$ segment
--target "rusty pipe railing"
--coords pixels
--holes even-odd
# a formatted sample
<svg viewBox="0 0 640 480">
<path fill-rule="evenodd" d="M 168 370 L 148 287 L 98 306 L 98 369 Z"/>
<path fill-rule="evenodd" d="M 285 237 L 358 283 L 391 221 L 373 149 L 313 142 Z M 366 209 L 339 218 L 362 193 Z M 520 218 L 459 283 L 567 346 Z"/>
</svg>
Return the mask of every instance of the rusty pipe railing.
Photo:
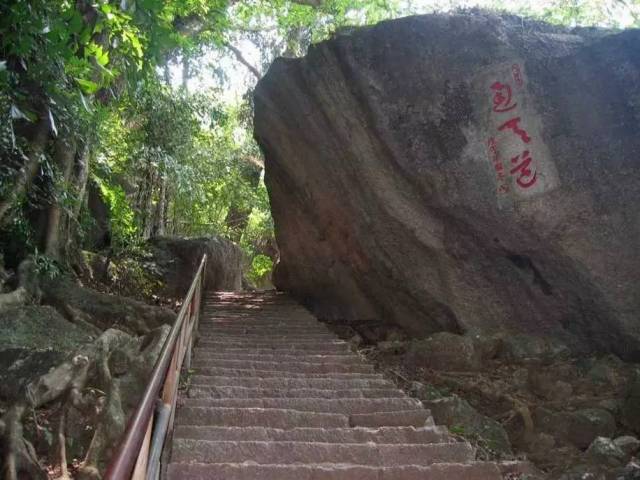
<svg viewBox="0 0 640 480">
<path fill-rule="evenodd" d="M 205 253 L 200 263 L 180 311 L 155 364 L 150 380 L 136 409 L 129 421 L 114 456 L 108 466 L 104 480 L 155 480 L 159 477 L 161 453 L 166 439 L 171 435 L 178 390 L 180 372 L 184 362 L 189 369 L 193 339 L 193 332 L 197 330 L 207 258 Z"/>
</svg>

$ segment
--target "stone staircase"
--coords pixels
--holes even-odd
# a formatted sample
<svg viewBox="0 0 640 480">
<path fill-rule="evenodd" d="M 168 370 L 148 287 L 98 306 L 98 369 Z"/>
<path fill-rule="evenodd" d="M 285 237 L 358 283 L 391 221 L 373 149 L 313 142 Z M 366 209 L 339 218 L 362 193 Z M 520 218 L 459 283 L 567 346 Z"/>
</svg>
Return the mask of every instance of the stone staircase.
<svg viewBox="0 0 640 480">
<path fill-rule="evenodd" d="M 175 423 L 170 463 L 166 473 L 168 479 L 281 480 L 490 480 L 503 478 L 498 464 L 474 461 L 474 449 L 467 443 L 455 440 L 444 427 L 435 426 L 429 412 L 417 401 L 407 396 L 390 381 L 384 378 L 303 308 L 284 295 L 272 293 L 250 294 L 219 294 L 210 294 L 205 300 L 188 393 L 180 398 Z"/>
</svg>

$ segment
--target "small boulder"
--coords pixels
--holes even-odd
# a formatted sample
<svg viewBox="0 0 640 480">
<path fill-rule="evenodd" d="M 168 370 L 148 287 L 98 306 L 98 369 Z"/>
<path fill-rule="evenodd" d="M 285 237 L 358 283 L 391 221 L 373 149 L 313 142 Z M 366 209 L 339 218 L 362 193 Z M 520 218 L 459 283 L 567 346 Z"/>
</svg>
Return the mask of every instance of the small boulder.
<svg viewBox="0 0 640 480">
<path fill-rule="evenodd" d="M 475 347 L 483 361 L 493 360 L 498 354 L 502 347 L 503 337 L 500 335 L 490 335 L 476 334 L 472 336 Z"/>
<path fill-rule="evenodd" d="M 633 436 L 625 435 L 626 436 L 621 436 L 614 439 L 615 445 L 623 451 L 629 456 L 636 454 L 640 448 L 640 440 Z"/>
<path fill-rule="evenodd" d="M 356 332 L 349 340 L 350 345 L 354 348 L 358 348 L 363 345 L 364 341 L 362 337 L 358 334 Z"/>
<path fill-rule="evenodd" d="M 382 353 L 393 354 L 403 354 L 406 350 L 406 343 L 401 341 L 382 341 L 377 343 L 378 350 Z"/>
<path fill-rule="evenodd" d="M 616 480 L 640 480 L 640 464 L 634 461 L 631 461 L 624 467 L 620 473 L 620 476 L 616 477 Z"/>
<path fill-rule="evenodd" d="M 512 451 L 508 435 L 503 427 L 496 421 L 482 414 L 475 409 L 466 401 L 456 395 L 440 398 L 429 401 L 423 401 L 424 406 L 430 409 L 436 423 L 446 425 L 453 432 L 469 438 L 479 440 L 489 449 L 498 454 L 511 455 Z"/>
<path fill-rule="evenodd" d="M 580 448 L 584 448 L 590 444 L 595 437 L 609 437 L 613 435 L 615 431 L 615 420 L 612 414 L 603 409 L 595 408 L 584 409 L 578 410 L 570 415 L 569 429 L 569 438 L 572 443 Z"/>
<path fill-rule="evenodd" d="M 554 412 L 544 408 L 540 407 L 534 411 L 534 422 L 538 430 L 555 436 L 556 438 L 574 445 L 581 449 L 587 448 L 597 436 L 608 437 L 612 436 L 615 431 L 615 419 L 608 411 L 596 408 L 590 409 L 583 409 L 573 412 Z"/>
<path fill-rule="evenodd" d="M 586 455 L 590 461 L 598 465 L 605 465 L 615 467 L 622 465 L 626 458 L 625 452 L 618 447 L 611 438 L 603 437 L 597 437 L 590 445 L 587 450 Z"/>
<path fill-rule="evenodd" d="M 409 391 L 412 396 L 424 402 L 433 400 L 447 396 L 442 392 L 438 389 L 432 385 L 414 381 L 411 383 Z"/>
<path fill-rule="evenodd" d="M 415 340 L 410 343 L 404 361 L 414 367 L 420 367 L 438 370 L 460 371 L 479 370 L 482 364 L 480 353 L 475 349 L 473 340 L 471 338 L 446 332 L 439 332 L 426 339 L 420 340 Z"/>
<path fill-rule="evenodd" d="M 511 362 L 517 363 L 540 362 L 545 362 L 568 357 L 570 354 L 570 349 L 564 344 L 558 340 L 553 338 L 527 335 L 525 334 L 508 335 L 503 339 L 499 356 Z"/>
</svg>

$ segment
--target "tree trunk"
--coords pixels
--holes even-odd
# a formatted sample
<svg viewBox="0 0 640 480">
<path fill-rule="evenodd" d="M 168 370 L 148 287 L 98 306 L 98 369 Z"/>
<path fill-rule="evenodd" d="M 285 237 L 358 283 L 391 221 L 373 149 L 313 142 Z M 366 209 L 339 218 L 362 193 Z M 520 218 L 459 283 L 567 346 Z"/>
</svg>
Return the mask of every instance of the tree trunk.
<svg viewBox="0 0 640 480">
<path fill-rule="evenodd" d="M 61 190 L 68 190 L 68 186 L 72 175 L 76 150 L 75 140 L 66 139 L 59 137 L 55 143 L 54 161 L 59 170 L 60 180 L 59 185 L 52 185 L 53 193 L 53 204 L 49 207 L 44 249 L 46 255 L 56 259 L 60 259 L 60 239 L 64 224 L 63 219 L 63 213 L 64 209 L 61 203 Z"/>
<path fill-rule="evenodd" d="M 14 186 L 12 190 L 5 199 L 0 200 L 0 225 L 5 223 L 10 219 L 7 215 L 9 211 L 20 198 L 27 192 L 37 173 L 49 138 L 50 125 L 48 117 L 41 115 L 40 120 L 24 135 L 31 147 L 31 151 L 25 163 L 18 173 L 14 182 Z"/>
<path fill-rule="evenodd" d="M 156 208 L 155 222 L 154 233 L 155 236 L 164 236 L 165 232 L 166 216 L 167 207 L 166 209 L 167 189 L 167 180 L 165 176 L 162 176 L 160 183 L 160 188 L 158 202 Z"/>
<path fill-rule="evenodd" d="M 153 230 L 154 222 L 154 215 L 155 211 L 153 207 L 153 201 L 156 184 L 158 176 L 154 167 L 149 165 L 146 170 L 145 176 L 142 185 L 136 198 L 136 210 L 138 213 L 139 223 L 142 233 L 142 238 L 146 240 L 150 238 Z"/>
<path fill-rule="evenodd" d="M 75 169 L 73 181 L 74 202 L 72 207 L 70 216 L 66 220 L 65 236 L 66 238 L 65 251 L 68 256 L 73 253 L 78 253 L 77 250 L 79 246 L 79 225 L 80 227 L 79 217 L 87 195 L 87 185 L 89 173 L 89 166 L 90 148 L 87 141 L 77 151 L 75 159 Z"/>
<path fill-rule="evenodd" d="M 87 185 L 89 174 L 90 146 L 86 141 L 76 157 L 76 173 L 74 185 L 76 196 L 76 200 L 73 209 L 73 218 L 78 219 L 82 206 L 83 206 L 87 191 Z"/>
</svg>

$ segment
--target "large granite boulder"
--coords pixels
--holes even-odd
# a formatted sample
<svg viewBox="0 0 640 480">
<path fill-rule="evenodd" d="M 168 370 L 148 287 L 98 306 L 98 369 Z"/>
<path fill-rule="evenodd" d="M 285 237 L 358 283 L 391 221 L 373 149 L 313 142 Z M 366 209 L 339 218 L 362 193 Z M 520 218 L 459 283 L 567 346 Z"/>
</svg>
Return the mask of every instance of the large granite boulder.
<svg viewBox="0 0 640 480">
<path fill-rule="evenodd" d="M 382 318 L 395 322 L 416 337 L 439 331 L 480 333 L 505 331 L 557 337 L 574 349 L 612 351 L 625 358 L 640 359 L 640 168 L 640 31 L 565 30 L 513 17 L 457 14 L 410 17 L 345 34 L 312 47 L 304 59 L 277 59 L 255 92 L 255 131 L 266 158 L 266 177 L 282 259 L 275 273 L 275 285 L 306 301 L 321 317 L 357 320 Z"/>
</svg>

